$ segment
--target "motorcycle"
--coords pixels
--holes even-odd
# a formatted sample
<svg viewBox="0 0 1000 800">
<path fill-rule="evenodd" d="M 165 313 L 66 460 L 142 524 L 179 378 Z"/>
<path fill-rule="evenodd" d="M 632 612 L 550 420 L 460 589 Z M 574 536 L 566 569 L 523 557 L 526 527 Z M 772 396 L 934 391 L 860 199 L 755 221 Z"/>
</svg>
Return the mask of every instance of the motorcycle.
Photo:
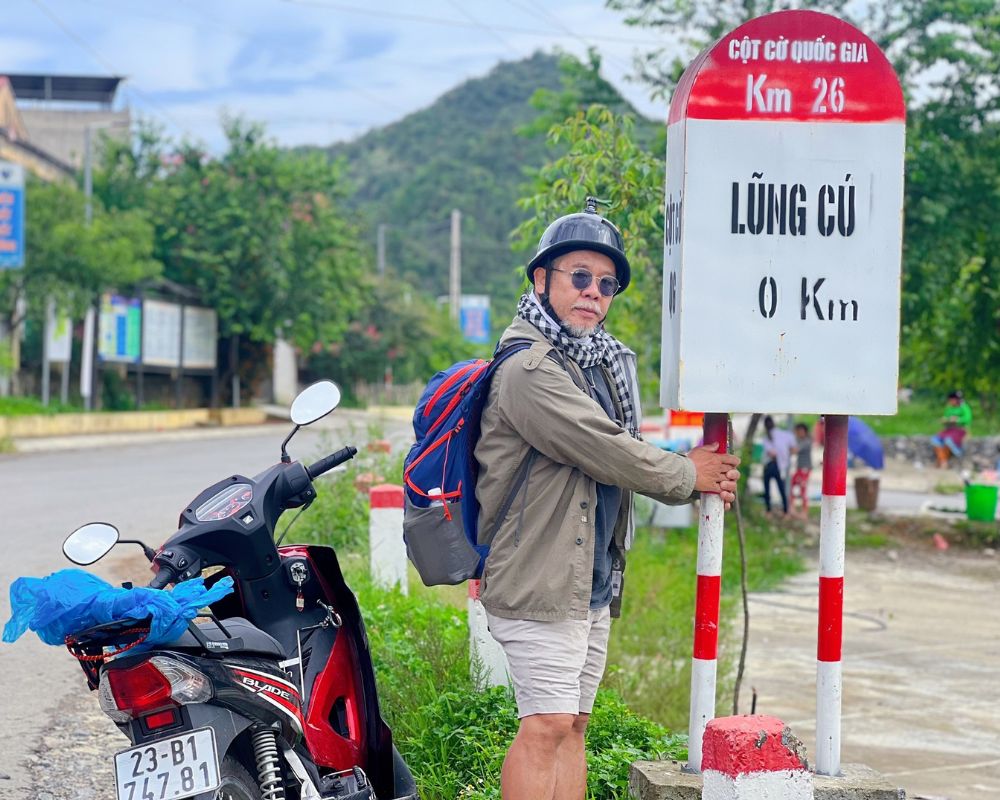
<svg viewBox="0 0 1000 800">
<path fill-rule="evenodd" d="M 138 540 L 124 540 L 113 525 L 95 522 L 75 530 L 64 542 L 63 553 L 76 564 L 94 564 L 120 542 L 141 544 L 155 574 L 148 586 L 159 589 L 204 575 L 206 587 L 229 575 L 236 590 L 211 605 L 177 640 L 136 652 L 152 618 L 115 620 L 69 636 L 66 645 L 79 658 L 90 689 L 98 691 L 101 708 L 134 745 L 114 755 L 117 800 L 285 800 L 415 800 L 418 795 L 412 775 L 393 743 L 391 731 L 382 718 L 364 623 L 355 596 L 346 584 L 333 547 L 314 545 L 283 545 L 274 536 L 282 512 L 308 506 L 316 497 L 315 479 L 355 456 L 356 449 L 348 446 L 308 466 L 290 459 L 286 446 L 298 430 L 330 414 L 340 402 L 339 388 L 327 380 L 304 389 L 291 405 L 292 430 L 281 445 L 281 461 L 253 478 L 234 474 L 205 489 L 181 512 L 178 529 L 156 552 Z"/>
</svg>

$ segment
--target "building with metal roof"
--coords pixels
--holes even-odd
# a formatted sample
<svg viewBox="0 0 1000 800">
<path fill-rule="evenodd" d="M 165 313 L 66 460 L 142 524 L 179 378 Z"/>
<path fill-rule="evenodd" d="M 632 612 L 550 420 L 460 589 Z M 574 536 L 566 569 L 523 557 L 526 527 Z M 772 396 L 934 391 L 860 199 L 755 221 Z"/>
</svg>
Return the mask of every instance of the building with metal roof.
<svg viewBox="0 0 1000 800">
<path fill-rule="evenodd" d="M 82 167 L 85 160 L 88 136 L 95 146 L 101 135 L 126 139 L 131 123 L 129 107 L 116 108 L 116 96 L 123 77 L 0 73 L 0 158 L 20 163 L 44 180 L 57 180 L 69 178 Z"/>
</svg>

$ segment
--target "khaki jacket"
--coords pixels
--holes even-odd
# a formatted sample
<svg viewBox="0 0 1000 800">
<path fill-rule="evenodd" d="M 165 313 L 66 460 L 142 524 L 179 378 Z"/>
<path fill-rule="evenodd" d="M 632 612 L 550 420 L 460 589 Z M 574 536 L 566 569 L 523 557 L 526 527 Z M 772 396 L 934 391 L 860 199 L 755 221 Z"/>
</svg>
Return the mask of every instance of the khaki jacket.
<svg viewBox="0 0 1000 800">
<path fill-rule="evenodd" d="M 666 452 L 631 437 L 621 424 L 611 420 L 599 404 L 578 386 L 586 386 L 583 370 L 568 357 L 565 366 L 546 355 L 554 349 L 532 324 L 517 318 L 501 337 L 501 344 L 514 339 L 534 341 L 531 347 L 509 357 L 496 371 L 481 421 L 481 434 L 474 453 L 480 467 L 476 493 L 481 509 L 478 529 L 481 544 L 492 541 L 480 587 L 484 608 L 497 617 L 539 620 L 586 619 L 591 598 L 598 482 L 623 488 L 624 494 L 613 537 L 620 556 L 615 567 L 624 570 L 624 555 L 631 524 L 633 491 L 673 505 L 691 500 L 695 482 L 695 466 L 684 456 Z M 518 494 L 509 497 L 520 469 L 527 473 Z M 620 419 L 621 411 L 612 380 L 607 381 Z M 538 452 L 528 463 L 532 447 Z M 574 370 L 578 385 L 567 370 Z"/>
</svg>

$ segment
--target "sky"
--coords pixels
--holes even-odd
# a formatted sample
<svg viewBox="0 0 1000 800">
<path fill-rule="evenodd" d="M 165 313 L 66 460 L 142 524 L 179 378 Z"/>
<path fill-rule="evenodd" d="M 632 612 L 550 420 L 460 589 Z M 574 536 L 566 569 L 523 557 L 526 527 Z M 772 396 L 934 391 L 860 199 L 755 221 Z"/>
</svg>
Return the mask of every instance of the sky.
<svg viewBox="0 0 1000 800">
<path fill-rule="evenodd" d="M 395 0 L 56 0 L 3 0 L 5 22 L 0 32 L 0 73 L 115 75 L 127 78 L 117 102 L 161 124 L 169 137 L 198 140 L 214 151 L 222 148 L 221 117 L 224 111 L 266 123 L 269 134 L 282 145 L 323 144 L 352 139 L 372 128 L 383 126 L 427 105 L 468 78 L 483 76 L 499 62 L 524 59 L 539 49 L 550 52 L 556 48 L 582 56 L 591 45 L 603 55 L 603 74 L 645 115 L 664 120 L 666 101 L 650 102 L 647 88 L 626 80 L 636 50 L 648 51 L 662 41 L 662 33 L 626 26 L 623 13 L 607 10 L 602 0 L 428 0 L 418 3 Z"/>
</svg>

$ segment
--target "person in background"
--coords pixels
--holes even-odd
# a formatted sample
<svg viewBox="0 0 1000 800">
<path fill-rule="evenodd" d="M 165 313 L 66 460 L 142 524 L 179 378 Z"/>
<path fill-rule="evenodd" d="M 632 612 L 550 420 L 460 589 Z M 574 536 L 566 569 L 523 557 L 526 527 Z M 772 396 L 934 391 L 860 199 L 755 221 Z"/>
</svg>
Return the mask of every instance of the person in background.
<svg viewBox="0 0 1000 800">
<path fill-rule="evenodd" d="M 792 454 L 796 452 L 795 439 L 791 433 L 776 426 L 772 418 L 769 414 L 764 420 L 765 436 L 763 443 L 764 459 L 765 463 L 763 475 L 764 488 L 763 494 L 766 510 L 771 513 L 770 484 L 772 480 L 777 482 L 782 504 L 783 514 L 787 515 L 789 510 L 788 498 L 785 482 L 789 471 Z"/>
<path fill-rule="evenodd" d="M 955 390 L 948 395 L 947 403 L 942 417 L 943 429 L 936 435 L 931 438 L 931 444 L 934 446 L 938 468 L 947 468 L 951 457 L 961 458 L 962 454 L 962 446 L 972 420 L 972 414 L 970 406 L 965 402 L 962 392 Z"/>
<path fill-rule="evenodd" d="M 798 492 L 801 500 L 801 516 L 806 519 L 808 515 L 808 482 L 812 467 L 811 447 L 812 443 L 808 426 L 803 423 L 797 423 L 794 429 L 796 456 L 796 467 L 791 479 L 790 491 L 791 495 L 791 505 L 794 513 L 796 493 Z"/>
</svg>

